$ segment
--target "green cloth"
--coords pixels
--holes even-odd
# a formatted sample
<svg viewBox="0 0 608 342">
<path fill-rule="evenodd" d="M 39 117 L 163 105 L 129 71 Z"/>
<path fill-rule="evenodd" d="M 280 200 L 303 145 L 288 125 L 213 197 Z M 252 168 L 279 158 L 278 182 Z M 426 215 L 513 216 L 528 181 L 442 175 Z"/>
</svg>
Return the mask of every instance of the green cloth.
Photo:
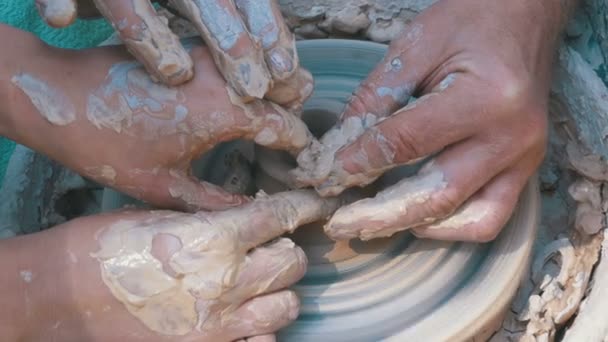
<svg viewBox="0 0 608 342">
<path fill-rule="evenodd" d="M 0 23 L 7 24 L 14 27 L 31 32 L 35 34 L 48 44 L 56 47 L 77 49 L 94 47 L 109 37 L 113 31 L 112 27 L 103 19 L 95 20 L 78 20 L 69 27 L 61 29 L 50 28 L 40 17 L 34 4 L 35 0 L 0 0 Z M 15 147 L 15 143 L 5 138 L 0 137 L 0 186 L 1 188 L 9 159 Z"/>
</svg>

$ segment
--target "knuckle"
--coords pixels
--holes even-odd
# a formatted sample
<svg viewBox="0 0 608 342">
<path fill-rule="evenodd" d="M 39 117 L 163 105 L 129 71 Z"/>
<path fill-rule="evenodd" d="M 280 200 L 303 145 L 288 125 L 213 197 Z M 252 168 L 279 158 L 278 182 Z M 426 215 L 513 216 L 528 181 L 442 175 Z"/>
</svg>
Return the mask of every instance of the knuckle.
<svg viewBox="0 0 608 342">
<path fill-rule="evenodd" d="M 423 156 L 423 151 L 421 148 L 422 144 L 417 137 L 417 136 L 411 129 L 404 125 L 389 124 L 391 120 L 386 120 L 387 124 L 381 124 L 381 130 L 388 143 L 390 148 L 394 153 L 394 160 L 400 162 L 406 162 L 417 158 Z"/>
<path fill-rule="evenodd" d="M 490 218 L 483 224 L 479 224 L 474 227 L 472 237 L 472 242 L 485 243 L 490 242 L 496 239 L 501 231 L 502 226 L 496 218 Z"/>
<path fill-rule="evenodd" d="M 495 105 L 504 108 L 520 108 L 526 99 L 530 87 L 528 77 L 526 77 L 506 66 L 497 66 L 495 73 L 493 70 L 493 84 L 491 98 L 491 102 Z"/>
<path fill-rule="evenodd" d="M 374 114 L 379 114 L 378 111 L 381 108 L 378 97 L 377 97 L 372 85 L 367 82 L 363 82 L 355 92 L 350 99 L 347 105 L 345 112 L 348 116 L 352 116 L 358 114 L 363 114 L 368 112 L 372 112 Z M 375 110 L 369 110 L 373 108 Z"/>
<path fill-rule="evenodd" d="M 546 110 L 534 108 L 522 111 L 522 117 L 517 120 L 509 131 L 511 132 L 510 137 L 514 140 L 512 146 L 517 147 L 524 151 L 534 151 L 534 153 L 542 157 L 544 153 L 546 142 L 548 138 L 548 129 L 547 114 Z"/>
<path fill-rule="evenodd" d="M 464 196 L 462 192 L 458 189 L 454 187 L 449 187 L 435 194 L 428 203 L 430 212 L 432 217 L 439 218 L 444 218 L 455 212 L 458 207 L 464 202 Z"/>
</svg>

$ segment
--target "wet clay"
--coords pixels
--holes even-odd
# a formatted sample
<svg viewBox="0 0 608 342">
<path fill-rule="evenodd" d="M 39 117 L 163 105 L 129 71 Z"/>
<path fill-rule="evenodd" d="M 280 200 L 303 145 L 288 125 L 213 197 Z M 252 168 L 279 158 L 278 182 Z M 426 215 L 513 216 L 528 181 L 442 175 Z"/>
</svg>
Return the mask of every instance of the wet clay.
<svg viewBox="0 0 608 342">
<path fill-rule="evenodd" d="M 471 201 L 466 203 L 453 214 L 446 219 L 428 226 L 427 229 L 465 229 L 470 225 L 481 221 L 488 215 L 492 215 L 495 207 L 495 203 L 476 200 L 478 201 Z"/>
<path fill-rule="evenodd" d="M 277 265 L 264 265 L 273 269 L 272 276 L 247 284 L 241 277 L 248 272 L 248 266 L 256 257 L 256 253 L 269 253 L 268 249 L 249 253 L 249 249 L 262 240 L 269 240 L 302 225 L 328 216 L 341 205 L 337 199 L 323 200 L 312 191 L 294 191 L 269 197 L 261 193 L 254 203 L 224 212 L 190 214 L 162 211 L 154 212 L 152 217 L 144 219 L 126 219 L 115 223 L 98 233 L 99 250 L 91 255 L 100 262 L 102 279 L 110 291 L 132 314 L 153 331 L 167 335 L 184 335 L 196 329 L 204 333 L 221 326 L 229 319 L 230 314 L 245 300 L 257 294 L 266 292 L 289 267 L 301 267 L 303 260 L 289 264 L 277 256 L 268 260 L 277 260 Z M 272 244 L 275 251 L 294 250 L 295 246 L 289 239 L 282 239 Z M 259 221 L 268 223 L 267 230 L 257 230 L 246 227 Z M 265 270 L 259 270 L 260 274 L 265 274 Z M 269 207 L 271 215 L 267 218 Z"/>
<path fill-rule="evenodd" d="M 114 65 L 109 69 L 108 74 L 103 84 L 90 95 L 87 100 L 87 119 L 98 128 L 108 128 L 120 133 L 133 125 L 141 125 L 145 127 L 145 138 L 155 138 L 161 135 L 172 134 L 184 126 L 179 124 L 188 117 L 188 109 L 184 106 L 185 100 L 183 93 L 176 88 L 170 88 L 154 82 L 138 62 L 122 62 Z"/>
<path fill-rule="evenodd" d="M 239 264 L 244 260 L 244 253 L 239 251 L 238 240 L 233 229 L 216 230 L 212 224 L 192 215 L 160 212 L 154 217 L 143 221 L 121 221 L 109 227 L 98 238 L 100 250 L 92 255 L 100 261 L 103 280 L 115 297 L 125 305 L 129 311 L 154 331 L 168 335 L 184 335 L 205 322 L 208 308 L 196 306 L 197 297 L 206 300 L 218 299 L 224 290 L 233 284 Z M 154 256 L 154 243 L 161 243 L 161 238 L 168 252 L 164 257 Z"/>
<path fill-rule="evenodd" d="M 373 126 L 377 123 L 378 119 L 375 115 L 369 113 L 361 117 L 349 117 L 342 122 L 331 129 L 318 141 L 313 141 L 312 145 L 305 150 L 298 156 L 297 161 L 299 167 L 292 172 L 297 181 L 303 184 L 311 183 L 321 187 L 320 181 L 330 177 L 335 173 L 345 172 L 334 162 L 335 154 L 338 150 L 347 144 L 354 141 L 369 128 Z M 335 190 L 331 193 L 340 192 L 340 190 Z"/>
<path fill-rule="evenodd" d="M 294 146 L 289 152 L 293 154 L 297 154 L 312 143 L 313 137 L 305 124 L 295 116 L 291 114 L 281 107 L 271 102 L 257 100 L 247 103 L 230 87 L 226 87 L 230 102 L 234 105 L 242 109 L 245 116 L 250 122 L 250 130 L 255 134 L 252 138 L 257 144 L 270 147 L 277 146 Z M 281 129 L 271 128 L 268 126 L 276 126 L 281 124 Z M 271 114 L 274 112 L 278 114 Z"/>
<path fill-rule="evenodd" d="M 416 176 L 403 179 L 395 185 L 379 193 L 374 197 L 360 200 L 350 205 L 339 208 L 323 229 L 331 238 L 342 240 L 358 237 L 362 240 L 368 240 L 380 237 L 388 237 L 398 232 L 412 227 L 399 227 L 392 229 L 386 229 L 386 223 L 393 227 L 400 217 L 405 217 L 409 209 L 413 206 L 422 204 L 429 200 L 432 194 L 448 186 L 443 173 L 431 163 L 420 170 Z"/>
<path fill-rule="evenodd" d="M 31 102 L 41 115 L 50 123 L 56 125 L 63 126 L 75 121 L 76 117 L 75 109 L 69 98 L 62 92 L 58 89 L 51 86 L 45 81 L 34 76 L 25 73 L 21 73 L 11 77 L 11 82 L 20 89 L 27 95 Z"/>
<path fill-rule="evenodd" d="M 132 7 L 135 15 L 139 17 L 140 22 L 127 29 L 120 24 L 129 25 L 125 18 L 116 18 L 110 7 L 104 0 L 94 0 L 95 4 L 102 14 L 112 22 L 118 32 L 133 32 L 127 36 L 125 33 L 121 37 L 130 52 L 140 61 L 144 63 L 147 70 L 153 75 L 160 76 L 164 84 L 177 85 L 189 80 L 193 77 L 193 64 L 191 58 L 182 47 L 178 37 L 167 28 L 167 18 L 157 15 L 149 2 L 132 0 L 127 1 Z"/>
<path fill-rule="evenodd" d="M 36 4 L 42 16 L 49 25 L 55 27 L 64 27 L 69 25 L 76 19 L 76 8 L 74 0 L 48 0 L 44 1 L 38 0 Z"/>
<path fill-rule="evenodd" d="M 236 1 L 236 6 L 242 13 L 253 35 L 260 39 L 265 53 L 265 61 L 273 80 L 273 86 L 266 95 L 266 98 L 289 109 L 296 114 L 300 112 L 304 101 L 311 96 L 313 88 L 313 79 L 309 72 L 299 67 L 300 63 L 295 44 L 295 38 L 283 20 L 276 2 L 271 0 L 261 1 Z"/>
<path fill-rule="evenodd" d="M 97 180 L 101 180 L 111 185 L 115 184 L 117 174 L 114 168 L 108 165 L 101 165 L 103 166 L 85 167 L 85 171 L 87 175 Z"/>
<path fill-rule="evenodd" d="M 231 9 L 223 6 L 221 2 L 213 0 L 174 0 L 170 3 L 190 20 L 201 34 L 206 43 L 209 47 L 216 64 L 231 88 L 247 101 L 253 98 L 262 99 L 271 86 L 271 77 L 265 66 L 263 52 L 244 26 L 239 14 L 235 8 Z"/>
</svg>

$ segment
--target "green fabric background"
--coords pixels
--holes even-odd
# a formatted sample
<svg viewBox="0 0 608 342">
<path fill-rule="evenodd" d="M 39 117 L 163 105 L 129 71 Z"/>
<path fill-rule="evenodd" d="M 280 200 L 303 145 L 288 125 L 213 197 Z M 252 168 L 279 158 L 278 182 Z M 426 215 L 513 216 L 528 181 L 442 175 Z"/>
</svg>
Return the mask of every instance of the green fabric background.
<svg viewBox="0 0 608 342">
<path fill-rule="evenodd" d="M 78 49 L 96 46 L 107 38 L 112 34 L 113 30 L 110 25 L 102 19 L 96 20 L 77 20 L 74 24 L 67 28 L 61 29 L 55 29 L 47 26 L 41 19 L 34 4 L 34 0 L 0 0 L 0 23 L 5 24 L 31 32 L 35 34 L 48 44 L 56 47 Z M 15 143 L 7 139 L 0 136 L 0 188 L 2 185 L 3 181 L 9 159 L 15 147 Z"/>
</svg>

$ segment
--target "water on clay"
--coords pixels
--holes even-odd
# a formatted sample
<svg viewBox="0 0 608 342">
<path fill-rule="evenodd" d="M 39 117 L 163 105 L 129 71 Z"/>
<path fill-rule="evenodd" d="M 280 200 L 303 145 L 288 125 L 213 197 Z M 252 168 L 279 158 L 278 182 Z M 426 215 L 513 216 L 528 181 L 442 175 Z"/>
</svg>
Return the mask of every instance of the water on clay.
<svg viewBox="0 0 608 342">
<path fill-rule="evenodd" d="M 497 239 L 489 244 L 452 243 L 417 239 L 406 231 L 387 239 L 378 239 L 367 242 L 355 241 L 336 243 L 327 238 L 322 231 L 323 222 L 301 227 L 291 237 L 305 250 L 309 260 L 309 268 L 305 277 L 294 288 L 300 296 L 302 309 L 297 321 L 277 334 L 280 341 L 435 341 L 485 339 L 497 328 L 527 266 L 539 212 L 539 200 L 536 182 L 532 181 L 528 185 L 510 222 Z M 315 89 L 312 98 L 305 104 L 303 117 L 313 133 L 319 134 L 326 130 L 337 117 L 355 88 L 382 58 L 386 50 L 384 45 L 360 41 L 334 40 L 315 40 L 298 42 L 298 50 L 303 66 L 313 73 L 315 80 Z M 256 149 L 250 144 L 240 141 L 222 145 L 195 164 L 195 173 L 206 180 L 221 184 L 226 173 L 225 156 L 237 150 L 252 160 L 264 151 L 266 157 L 275 157 L 287 166 L 295 166 L 292 160 L 264 149 Z M 264 173 L 264 166 L 257 165 L 253 177 L 257 186 L 270 193 L 284 189 L 285 185 Z M 374 184 L 371 191 L 385 187 L 412 173 L 413 169 L 402 168 L 389 172 Z M 121 205 L 126 199 L 119 196 L 109 202 L 107 209 Z M 109 190 L 108 196 L 117 196 Z"/>
</svg>

